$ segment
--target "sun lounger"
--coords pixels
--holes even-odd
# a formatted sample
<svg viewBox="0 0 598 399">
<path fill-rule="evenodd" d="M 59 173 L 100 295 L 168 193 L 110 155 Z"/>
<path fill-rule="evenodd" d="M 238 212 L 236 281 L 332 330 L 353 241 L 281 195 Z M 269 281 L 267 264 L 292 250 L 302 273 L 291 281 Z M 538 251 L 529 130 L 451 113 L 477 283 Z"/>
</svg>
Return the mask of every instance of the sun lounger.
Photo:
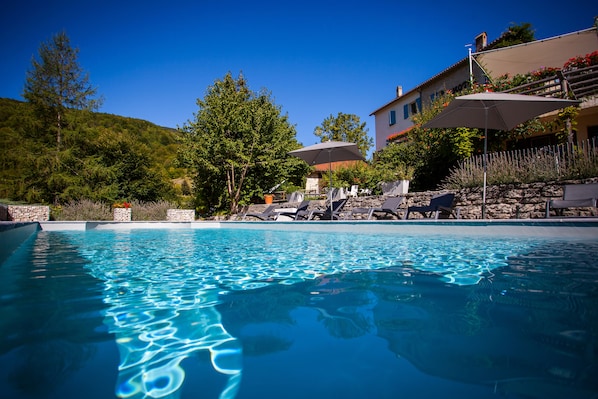
<svg viewBox="0 0 598 399">
<path fill-rule="evenodd" d="M 320 219 L 324 219 L 328 220 L 333 219 L 339 219 L 342 209 L 346 203 L 348 199 L 344 198 L 343 199 L 339 199 L 332 202 L 332 208 L 329 206 L 322 210 L 312 210 L 308 216 L 308 220 L 312 220 L 314 217 L 318 217 Z"/>
<path fill-rule="evenodd" d="M 343 199 L 339 199 L 332 202 L 332 213 L 330 205 L 327 205 L 324 210 L 315 209 L 308 211 L 301 212 L 296 214 L 296 220 L 302 220 L 300 219 L 308 220 L 312 220 L 316 217 L 319 219 L 328 219 L 326 220 L 335 219 L 339 219 L 343 208 L 347 201 L 344 197 Z"/>
<path fill-rule="evenodd" d="M 277 213 L 276 220 L 296 220 L 298 214 L 306 212 L 309 206 L 311 200 L 304 200 L 295 208 L 288 208 L 288 210 L 282 209 L 277 209 Z"/>
<path fill-rule="evenodd" d="M 294 191 L 296 192 L 292 192 L 286 202 L 289 203 L 297 203 L 303 201 L 304 197 L 304 195 L 303 193 L 299 191 Z"/>
<path fill-rule="evenodd" d="M 354 218 L 354 215 L 359 214 L 367 214 L 367 219 L 371 220 L 373 216 L 377 213 L 382 213 L 386 215 L 390 214 L 394 216 L 398 219 L 401 219 L 398 212 L 400 206 L 404 201 L 404 196 L 398 196 L 396 197 L 391 197 L 386 199 L 382 205 L 378 208 L 374 207 L 368 208 L 356 208 L 351 211 L 351 218 Z"/>
<path fill-rule="evenodd" d="M 274 210 L 279 207 L 281 206 L 279 205 L 269 205 L 263 212 L 259 213 L 255 212 L 251 212 L 245 213 L 242 219 L 243 220 L 244 220 L 248 217 L 253 217 L 257 218 L 261 220 L 274 220 L 278 214 L 279 213 Z"/>
<path fill-rule="evenodd" d="M 572 184 L 564 185 L 563 190 L 563 198 L 559 200 L 549 200 L 546 204 L 546 218 L 549 218 L 551 209 L 554 210 L 557 216 L 562 216 L 564 210 L 568 208 L 587 207 L 597 208 L 598 204 L 598 183 L 593 183 L 589 184 Z"/>
<path fill-rule="evenodd" d="M 416 206 L 408 207 L 406 213 L 405 211 L 404 219 L 408 219 L 410 214 L 414 212 L 418 212 L 425 218 L 432 218 L 437 219 L 450 217 L 451 215 L 457 219 L 460 219 L 459 210 L 455 212 L 455 208 L 453 204 L 455 195 L 451 193 L 434 196 L 431 200 L 428 206 Z"/>
</svg>

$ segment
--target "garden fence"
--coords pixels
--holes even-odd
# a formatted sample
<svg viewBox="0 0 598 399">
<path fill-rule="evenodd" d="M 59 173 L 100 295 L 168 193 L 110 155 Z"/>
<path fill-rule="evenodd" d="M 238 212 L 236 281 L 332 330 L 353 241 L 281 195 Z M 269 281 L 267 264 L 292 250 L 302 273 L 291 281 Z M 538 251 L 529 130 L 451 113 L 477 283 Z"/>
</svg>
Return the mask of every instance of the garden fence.
<svg viewBox="0 0 598 399">
<path fill-rule="evenodd" d="M 543 175 L 547 180 L 556 179 L 554 180 L 566 179 L 583 175 L 587 172 L 594 171 L 598 163 L 598 138 L 594 138 L 578 142 L 577 144 L 569 143 L 516 150 L 491 153 L 487 154 L 487 160 L 488 174 L 502 174 L 508 171 L 516 173 L 532 173 L 536 175 Z M 477 155 L 464 160 L 461 165 L 460 169 L 475 174 L 483 168 L 483 155 Z"/>
</svg>

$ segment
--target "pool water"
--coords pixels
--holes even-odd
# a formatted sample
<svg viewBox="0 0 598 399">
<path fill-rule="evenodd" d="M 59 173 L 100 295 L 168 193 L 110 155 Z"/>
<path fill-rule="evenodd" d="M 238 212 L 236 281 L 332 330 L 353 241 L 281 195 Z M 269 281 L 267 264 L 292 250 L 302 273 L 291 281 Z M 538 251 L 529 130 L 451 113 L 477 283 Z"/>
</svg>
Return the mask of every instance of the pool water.
<svg viewBox="0 0 598 399">
<path fill-rule="evenodd" d="M 337 233 L 223 229 L 152 229 L 37 232 L 0 266 L 0 398 L 378 398 L 598 398 L 598 239 L 545 238 Z"/>
</svg>

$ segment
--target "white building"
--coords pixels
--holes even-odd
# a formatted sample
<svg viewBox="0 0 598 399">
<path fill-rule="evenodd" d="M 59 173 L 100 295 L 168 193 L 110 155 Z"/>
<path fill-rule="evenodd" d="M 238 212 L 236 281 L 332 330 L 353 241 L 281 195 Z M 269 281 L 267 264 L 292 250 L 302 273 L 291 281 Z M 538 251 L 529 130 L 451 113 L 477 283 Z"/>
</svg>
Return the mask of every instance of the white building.
<svg viewBox="0 0 598 399">
<path fill-rule="evenodd" d="M 400 141 L 413 126 L 412 115 L 422 111 L 422 107 L 427 107 L 436 96 L 449 90 L 456 93 L 468 87 L 472 82 L 484 84 L 506 74 L 510 75 L 523 74 L 549 67 L 560 69 L 570 58 L 587 55 L 598 50 L 598 33 L 596 27 L 550 38 L 498 49 L 492 49 L 493 43 L 488 46 L 485 32 L 477 36 L 472 54 L 412 89 L 403 93 L 401 86 L 397 87 L 394 98 L 371 113 L 375 118 L 375 149 L 379 150 L 385 147 L 389 141 Z M 595 98 L 598 94 L 598 84 L 591 94 L 584 93 L 582 98 L 577 98 L 583 101 L 577 120 L 578 141 L 598 136 L 598 105 Z"/>
</svg>

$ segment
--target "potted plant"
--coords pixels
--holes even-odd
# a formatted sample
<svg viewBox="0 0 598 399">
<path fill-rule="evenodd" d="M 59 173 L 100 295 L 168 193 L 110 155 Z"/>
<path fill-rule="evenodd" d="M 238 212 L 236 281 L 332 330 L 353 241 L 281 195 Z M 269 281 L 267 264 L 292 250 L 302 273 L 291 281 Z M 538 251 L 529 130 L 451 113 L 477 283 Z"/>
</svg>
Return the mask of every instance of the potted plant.
<svg viewBox="0 0 598 399">
<path fill-rule="evenodd" d="M 408 193 L 410 180 L 413 178 L 415 169 L 414 168 L 403 163 L 399 163 L 390 167 L 386 167 L 380 170 L 380 178 L 383 194 L 388 195 L 402 195 Z"/>
</svg>

